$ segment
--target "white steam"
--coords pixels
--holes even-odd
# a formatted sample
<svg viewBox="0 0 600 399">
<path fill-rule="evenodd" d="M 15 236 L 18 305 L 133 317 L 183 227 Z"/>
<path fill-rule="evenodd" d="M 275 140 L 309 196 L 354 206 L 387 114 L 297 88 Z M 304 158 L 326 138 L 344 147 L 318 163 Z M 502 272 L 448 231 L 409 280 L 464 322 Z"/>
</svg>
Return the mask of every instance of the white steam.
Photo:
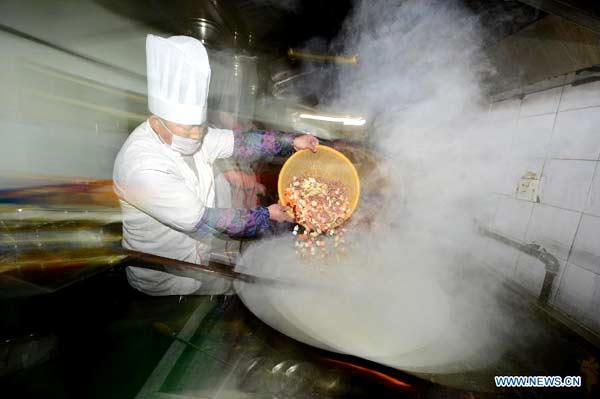
<svg viewBox="0 0 600 399">
<path fill-rule="evenodd" d="M 473 219 L 480 218 L 492 187 L 501 175 L 503 148 L 494 138 L 496 133 L 484 123 L 487 110 L 480 88 L 480 78 L 491 70 L 482 57 L 481 46 L 485 34 L 476 17 L 452 1 L 407 0 L 402 2 L 381 0 L 358 2 L 345 24 L 344 32 L 336 46 L 346 54 L 359 54 L 360 66 L 341 69 L 331 108 L 366 117 L 373 122 L 369 130 L 370 140 L 380 154 L 393 194 L 389 207 L 376 209 L 364 193 L 359 212 L 376 213 L 374 226 L 351 225 L 348 240 L 354 244 L 339 264 L 314 266 L 300 261 L 295 254 L 292 237 L 281 237 L 257 244 L 244 255 L 245 266 L 239 267 L 247 273 L 302 282 L 325 284 L 327 288 L 299 288 L 238 285 L 241 297 L 253 312 L 277 329 L 304 342 L 330 350 L 351 354 L 403 369 L 418 372 L 455 372 L 482 367 L 495 360 L 502 350 L 495 337 L 497 326 L 509 324 L 493 299 L 497 284 L 483 277 L 482 267 L 469 256 L 476 241 Z"/>
</svg>

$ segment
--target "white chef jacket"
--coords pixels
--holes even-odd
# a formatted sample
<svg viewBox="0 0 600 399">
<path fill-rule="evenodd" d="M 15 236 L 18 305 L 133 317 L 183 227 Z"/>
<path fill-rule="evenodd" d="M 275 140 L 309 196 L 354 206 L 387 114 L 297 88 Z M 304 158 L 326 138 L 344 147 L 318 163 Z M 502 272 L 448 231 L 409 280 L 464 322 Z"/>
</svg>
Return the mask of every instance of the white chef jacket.
<svg viewBox="0 0 600 399">
<path fill-rule="evenodd" d="M 193 239 L 187 234 L 195 232 L 206 207 L 215 207 L 213 163 L 216 159 L 229 157 L 233 154 L 234 138 L 233 131 L 209 128 L 200 150 L 194 156 L 198 177 L 183 159 L 181 154 L 173 150 L 158 137 L 146 120 L 134 130 L 123 145 L 116 158 L 113 173 L 114 188 L 119 200 L 123 215 L 123 246 L 128 249 L 194 263 L 203 263 L 210 248 L 210 234 L 204 239 Z M 163 272 L 134 267 L 127 267 L 128 282 L 135 288 L 150 295 L 186 295 L 198 291 L 202 283 L 196 279 L 168 274 Z"/>
</svg>

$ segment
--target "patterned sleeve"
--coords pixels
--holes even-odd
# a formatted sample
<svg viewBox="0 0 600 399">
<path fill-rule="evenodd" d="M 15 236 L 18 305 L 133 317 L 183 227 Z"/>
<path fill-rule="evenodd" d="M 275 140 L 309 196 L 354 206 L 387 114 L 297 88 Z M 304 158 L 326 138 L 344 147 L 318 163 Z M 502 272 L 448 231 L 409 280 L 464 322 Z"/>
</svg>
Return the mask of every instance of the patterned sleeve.
<svg viewBox="0 0 600 399">
<path fill-rule="evenodd" d="M 252 130 L 248 131 L 234 131 L 234 145 L 233 156 L 243 157 L 274 156 L 286 157 L 290 155 L 294 152 L 293 142 L 297 135 L 273 131 Z"/>
<path fill-rule="evenodd" d="M 232 237 L 253 237 L 267 230 L 270 226 L 270 219 L 269 210 L 265 207 L 259 207 L 251 210 L 230 208 L 206 208 L 194 234 L 202 235 L 207 234 L 221 233 L 226 234 Z"/>
</svg>

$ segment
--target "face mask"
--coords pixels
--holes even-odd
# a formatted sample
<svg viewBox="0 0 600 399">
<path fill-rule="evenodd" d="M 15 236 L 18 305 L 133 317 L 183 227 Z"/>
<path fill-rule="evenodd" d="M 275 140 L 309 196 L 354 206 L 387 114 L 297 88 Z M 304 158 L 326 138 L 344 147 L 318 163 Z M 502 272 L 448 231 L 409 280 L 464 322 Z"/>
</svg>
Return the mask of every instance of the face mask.
<svg viewBox="0 0 600 399">
<path fill-rule="evenodd" d="M 184 137 L 176 135 L 169 129 L 161 119 L 159 119 L 162 125 L 172 134 L 170 148 L 175 151 L 183 155 L 191 155 L 195 153 L 200 149 L 202 144 L 202 140 L 198 140 Z"/>
</svg>

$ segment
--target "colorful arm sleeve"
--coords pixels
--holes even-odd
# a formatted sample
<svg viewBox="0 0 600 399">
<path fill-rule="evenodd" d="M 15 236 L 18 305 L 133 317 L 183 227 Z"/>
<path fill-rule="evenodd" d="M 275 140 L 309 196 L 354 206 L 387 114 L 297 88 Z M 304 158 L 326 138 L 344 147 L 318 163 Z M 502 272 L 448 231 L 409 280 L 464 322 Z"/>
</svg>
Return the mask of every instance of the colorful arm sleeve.
<svg viewBox="0 0 600 399">
<path fill-rule="evenodd" d="M 195 234 L 213 234 L 216 232 L 226 234 L 232 237 L 253 237 L 267 230 L 270 226 L 269 210 L 265 207 L 259 207 L 251 210 L 230 208 L 206 208 L 204 213 L 197 227 Z"/>
<path fill-rule="evenodd" d="M 277 156 L 286 157 L 290 155 L 294 152 L 293 143 L 297 135 L 273 131 L 251 130 L 249 131 L 234 131 L 234 145 L 233 156 L 244 157 L 273 156 Z"/>
</svg>

